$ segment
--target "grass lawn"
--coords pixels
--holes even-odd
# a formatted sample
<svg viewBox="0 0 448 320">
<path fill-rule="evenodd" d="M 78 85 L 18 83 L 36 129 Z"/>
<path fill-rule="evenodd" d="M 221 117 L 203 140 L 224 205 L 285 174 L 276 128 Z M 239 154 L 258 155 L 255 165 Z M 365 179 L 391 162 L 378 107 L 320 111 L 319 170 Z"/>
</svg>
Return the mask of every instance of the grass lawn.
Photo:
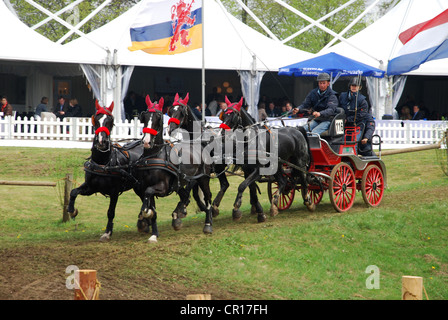
<svg viewBox="0 0 448 320">
<path fill-rule="evenodd" d="M 171 213 L 178 200 L 177 195 L 157 199 L 157 206 L 160 238 L 157 244 L 146 243 L 148 235 L 138 233 L 135 228 L 141 200 L 131 191 L 122 194 L 118 202 L 112 240 L 106 244 L 98 241 L 107 223 L 106 213 L 109 200 L 100 194 L 77 198 L 78 218 L 62 224 L 62 195 L 64 174 L 73 173 L 76 185 L 83 183 L 83 164 L 90 150 L 78 150 L 0 147 L 0 180 L 57 181 L 58 187 L 0 186 L 0 246 L 1 266 L 4 272 L 0 272 L 0 299 L 72 299 L 73 291 L 65 288 L 66 266 L 75 265 L 82 269 L 96 269 L 101 283 L 101 299 L 184 299 L 188 293 L 210 293 L 213 299 L 349 300 L 354 299 L 401 300 L 401 276 L 406 275 L 421 276 L 430 301 L 448 299 L 448 177 L 442 173 L 434 150 L 383 157 L 386 166 L 388 187 L 379 208 L 366 208 L 358 191 L 353 209 L 346 213 L 336 213 L 329 202 L 328 191 L 314 213 L 307 212 L 298 193 L 292 207 L 260 224 L 250 215 L 249 194 L 245 193 L 243 199 L 243 218 L 238 222 L 232 222 L 231 213 L 237 185 L 243 180 L 239 177 L 230 177 L 231 186 L 222 203 L 219 216 L 214 220 L 212 236 L 202 234 L 204 214 L 196 212 L 196 203 L 191 203 L 181 231 L 171 229 Z M 371 267 L 379 271 L 379 289 L 367 289 Z M 260 184 L 260 200 L 267 214 L 269 209 L 265 184 Z M 218 179 L 212 179 L 212 193 L 216 196 L 219 186 Z"/>
</svg>

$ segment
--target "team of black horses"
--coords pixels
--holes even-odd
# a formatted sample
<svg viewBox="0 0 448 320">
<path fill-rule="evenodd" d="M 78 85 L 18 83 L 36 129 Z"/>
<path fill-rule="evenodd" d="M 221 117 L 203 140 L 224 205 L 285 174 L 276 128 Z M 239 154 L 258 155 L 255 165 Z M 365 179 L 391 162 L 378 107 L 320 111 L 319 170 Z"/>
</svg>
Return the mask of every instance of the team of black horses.
<svg viewBox="0 0 448 320">
<path fill-rule="evenodd" d="M 113 103 L 108 107 L 102 106 L 96 101 L 96 114 L 91 118 L 95 134 L 90 157 L 84 164 L 85 182 L 71 191 L 68 212 L 74 219 L 79 211 L 74 207 L 77 195 L 91 195 L 98 192 L 111 198 L 107 214 L 108 220 L 105 232 L 101 237 L 101 241 L 109 240 L 113 232 L 113 223 L 117 201 L 120 194 L 131 189 L 140 197 L 142 205 L 138 216 L 137 227 L 140 232 L 152 233 L 148 242 L 156 242 L 159 236 L 157 224 L 156 198 L 168 196 L 175 192 L 179 197 L 179 201 L 172 214 L 172 225 L 175 230 L 180 230 L 192 194 L 200 210 L 205 212 L 204 234 L 212 234 L 212 221 L 219 213 L 219 206 L 229 186 L 226 173 L 230 169 L 240 168 L 244 173 L 244 181 L 239 185 L 232 215 L 234 220 L 242 218 L 240 209 L 244 190 L 249 187 L 250 193 L 251 212 L 256 213 L 258 222 L 267 220 L 257 196 L 258 190 L 257 182 L 263 176 L 271 176 L 278 182 L 279 190 L 274 196 L 271 202 L 270 214 L 274 217 L 278 212 L 278 195 L 282 193 L 288 179 L 302 186 L 302 194 L 305 205 L 311 206 L 306 189 L 309 177 L 307 173 L 311 160 L 311 155 L 306 132 L 300 127 L 282 127 L 273 129 L 262 123 L 257 123 L 242 106 L 243 100 L 231 103 L 226 97 L 227 110 L 220 116 L 222 122 L 218 128 L 212 128 L 197 118 L 188 105 L 189 94 L 182 99 L 177 93 L 173 103 L 168 109 L 168 128 L 164 128 L 163 113 L 163 98 L 153 103 L 148 95 L 146 99 L 147 110 L 140 114 L 140 121 L 143 125 L 141 139 L 121 145 L 113 143 L 110 136 L 114 125 Z M 220 189 L 213 201 L 210 185 L 212 174 L 220 181 Z M 286 177 L 278 158 L 293 164 L 291 173 Z M 166 137 L 163 129 L 167 129 Z"/>
</svg>

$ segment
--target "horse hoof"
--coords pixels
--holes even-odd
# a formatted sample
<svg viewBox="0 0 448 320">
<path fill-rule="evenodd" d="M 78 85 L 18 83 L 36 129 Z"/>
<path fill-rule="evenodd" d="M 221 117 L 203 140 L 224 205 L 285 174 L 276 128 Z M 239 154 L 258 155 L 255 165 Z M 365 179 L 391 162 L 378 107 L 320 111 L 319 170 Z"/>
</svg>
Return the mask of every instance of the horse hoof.
<svg viewBox="0 0 448 320">
<path fill-rule="evenodd" d="M 316 204 L 312 203 L 305 203 L 306 207 L 307 207 L 308 211 L 313 212 L 314 212 L 316 208 Z"/>
<path fill-rule="evenodd" d="M 218 207 L 214 205 L 212 208 L 212 217 L 217 217 L 219 215 L 219 211 Z"/>
<path fill-rule="evenodd" d="M 209 224 L 208 224 L 204 226 L 203 233 L 206 234 L 212 234 L 212 226 Z"/>
<path fill-rule="evenodd" d="M 99 241 L 102 242 L 106 242 L 110 240 L 111 232 L 106 232 L 108 233 L 104 233 L 100 238 Z"/>
<path fill-rule="evenodd" d="M 266 217 L 267 218 L 265 214 L 259 214 L 257 217 L 258 224 L 259 223 L 261 223 L 266 221 Z"/>
<path fill-rule="evenodd" d="M 69 211 L 69 214 L 71 218 L 75 218 L 78 214 L 78 209 L 75 209 L 74 211 L 70 213 Z"/>
<path fill-rule="evenodd" d="M 137 222 L 137 224 L 138 232 L 143 233 L 149 233 L 149 224 L 147 220 L 148 219 L 139 219 Z"/>
<path fill-rule="evenodd" d="M 271 217 L 276 217 L 274 216 L 278 215 L 278 208 L 275 206 L 271 206 L 270 213 Z"/>
<path fill-rule="evenodd" d="M 148 243 L 156 243 L 158 242 L 157 237 L 156 235 L 152 235 L 148 240 Z"/>
<path fill-rule="evenodd" d="M 173 219 L 172 222 L 172 226 L 175 231 L 179 231 L 182 227 L 182 220 L 180 219 Z"/>
<path fill-rule="evenodd" d="M 242 217 L 242 212 L 238 209 L 233 209 L 232 215 L 233 219 L 233 221 L 239 221 Z"/>
</svg>

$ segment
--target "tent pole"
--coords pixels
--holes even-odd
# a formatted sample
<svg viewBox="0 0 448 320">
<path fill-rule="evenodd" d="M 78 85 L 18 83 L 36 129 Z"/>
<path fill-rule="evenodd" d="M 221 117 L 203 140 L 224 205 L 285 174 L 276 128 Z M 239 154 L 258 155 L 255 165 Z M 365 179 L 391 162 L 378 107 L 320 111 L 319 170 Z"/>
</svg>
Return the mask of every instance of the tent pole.
<svg viewBox="0 0 448 320">
<path fill-rule="evenodd" d="M 205 111 L 206 107 L 205 102 L 205 56 L 204 52 L 205 36 L 204 29 L 205 31 L 205 9 L 204 11 L 205 4 L 205 0 L 202 0 L 202 104 L 201 108 L 202 112 L 202 123 L 205 123 Z"/>
</svg>

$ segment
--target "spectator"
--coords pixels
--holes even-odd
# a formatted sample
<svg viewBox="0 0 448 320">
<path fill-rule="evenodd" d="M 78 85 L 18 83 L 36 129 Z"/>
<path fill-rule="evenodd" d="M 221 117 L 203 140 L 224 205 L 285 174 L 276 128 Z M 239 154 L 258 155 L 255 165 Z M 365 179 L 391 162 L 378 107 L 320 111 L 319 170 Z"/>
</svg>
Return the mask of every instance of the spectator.
<svg viewBox="0 0 448 320">
<path fill-rule="evenodd" d="M 82 109 L 78 102 L 76 98 L 72 98 L 74 99 L 70 99 L 69 103 L 69 107 L 67 111 L 65 116 L 68 117 L 82 117 Z"/>
<path fill-rule="evenodd" d="M 278 117 L 279 115 L 279 113 L 274 103 L 275 102 L 270 102 L 266 111 L 268 117 Z"/>
<path fill-rule="evenodd" d="M 58 119 L 59 118 L 61 121 L 65 116 L 65 114 L 67 110 L 67 108 L 65 104 L 65 99 L 63 96 L 59 96 L 58 101 L 55 108 L 54 113 Z"/>
<path fill-rule="evenodd" d="M 411 120 L 412 118 L 410 112 L 410 108 L 407 106 L 403 106 L 401 109 L 401 114 L 400 119 L 403 120 Z"/>
<path fill-rule="evenodd" d="M 12 116 L 13 114 L 13 110 L 12 106 L 8 103 L 7 98 L 6 96 L 2 96 L 1 101 L 1 112 L 3 112 L 3 116 Z"/>
<path fill-rule="evenodd" d="M 35 117 L 39 117 L 40 119 L 42 111 L 43 112 L 48 112 L 47 106 L 48 102 L 48 97 L 44 97 L 46 96 L 42 97 L 40 104 L 36 107 L 34 115 Z"/>
<path fill-rule="evenodd" d="M 268 117 L 265 108 L 265 103 L 263 102 L 259 104 L 258 111 L 258 121 L 264 121 Z"/>
<path fill-rule="evenodd" d="M 219 104 L 219 109 L 216 115 L 216 116 L 220 117 L 222 113 L 223 115 L 224 113 L 227 108 L 227 106 L 225 102 L 221 101 L 217 104 Z"/>
<path fill-rule="evenodd" d="M 414 113 L 412 120 L 423 120 L 425 117 L 425 115 L 423 111 L 422 111 L 418 105 L 414 105 L 413 109 Z"/>
</svg>

